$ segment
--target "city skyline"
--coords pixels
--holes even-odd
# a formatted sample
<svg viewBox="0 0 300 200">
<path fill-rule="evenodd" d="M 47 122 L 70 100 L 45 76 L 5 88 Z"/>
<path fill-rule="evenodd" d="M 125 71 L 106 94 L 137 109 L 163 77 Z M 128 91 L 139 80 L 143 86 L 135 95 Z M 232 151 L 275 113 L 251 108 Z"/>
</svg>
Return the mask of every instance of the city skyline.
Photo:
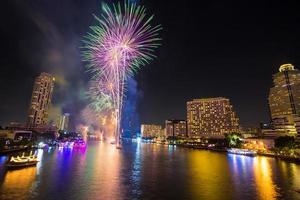
<svg viewBox="0 0 300 200">
<path fill-rule="evenodd" d="M 151 12 L 157 13 L 157 20 L 165 26 L 162 36 L 164 40 L 162 48 L 158 52 L 158 58 L 135 77 L 137 83 L 136 94 L 138 98 L 137 108 L 141 123 L 156 123 L 163 124 L 165 119 L 174 118 L 185 118 L 185 103 L 191 99 L 222 96 L 230 99 L 240 120 L 240 124 L 246 126 L 256 126 L 260 121 L 270 122 L 267 96 L 269 89 L 272 85 L 272 74 L 276 73 L 280 65 L 286 63 L 292 63 L 297 69 L 299 65 L 297 50 L 298 41 L 297 36 L 298 30 L 295 25 L 299 14 L 293 11 L 294 6 L 290 3 L 273 2 L 273 6 L 265 13 L 261 12 L 269 5 L 262 3 L 258 9 L 255 2 L 251 3 L 248 8 L 240 4 L 208 3 L 203 5 L 203 14 L 195 15 L 195 19 L 190 19 L 188 10 L 194 10 L 193 5 L 186 3 L 182 4 L 181 18 L 173 18 L 171 12 L 175 5 L 164 2 L 144 2 Z M 6 124 L 12 121 L 21 121 L 25 119 L 34 77 L 43 71 L 58 75 L 58 86 L 52 102 L 65 112 L 71 113 L 76 117 L 84 105 L 83 92 L 86 86 L 87 80 L 77 47 L 80 43 L 80 37 L 85 34 L 89 23 L 93 20 L 89 13 L 98 13 L 97 4 L 102 1 L 92 1 L 86 4 L 70 4 L 65 1 L 61 7 L 54 3 L 44 4 L 38 3 L 34 6 L 20 2 L 5 2 L 7 8 L 2 14 L 10 12 L 15 14 L 12 19 L 13 23 L 5 23 L 7 30 L 1 31 L 2 37 L 7 38 L 4 42 L 4 46 L 2 54 L 6 59 L 2 60 L 1 77 L 2 102 L 0 124 Z M 72 10 L 80 10 L 84 17 L 73 23 L 80 15 Z M 277 16 L 284 8 L 289 8 L 290 12 Z M 258 12 L 251 19 L 248 15 L 253 9 Z M 24 34 L 20 35 L 15 27 L 20 27 L 24 30 Z M 234 16 L 240 14 L 240 19 L 229 20 Z M 218 11 L 216 16 L 209 15 L 211 11 Z M 56 15 L 51 14 L 51 9 L 57 9 Z M 216 33 L 208 35 L 208 29 Z M 66 15 L 65 8 L 69 11 L 70 15 Z M 12 91 L 21 91 L 18 95 Z M 269 20 L 275 26 L 270 26 Z M 47 29 L 41 24 L 47 24 Z M 12 43 L 13 38 L 19 38 Z M 20 81 L 12 82 L 12 79 Z M 264 33 L 268 33 L 268 38 Z M 259 18 L 260 22 L 256 23 Z"/>
<path fill-rule="evenodd" d="M 251 200 L 300 199 L 300 26 L 300 3 L 279 0 L 267 1 L 232 1 L 126 0 L 3 0 L 0 9 L 0 35 L 2 39 L 0 69 L 0 199 L 56 200 L 111 199 L 188 200 L 203 199 L 230 200 L 234 199 Z"/>
</svg>

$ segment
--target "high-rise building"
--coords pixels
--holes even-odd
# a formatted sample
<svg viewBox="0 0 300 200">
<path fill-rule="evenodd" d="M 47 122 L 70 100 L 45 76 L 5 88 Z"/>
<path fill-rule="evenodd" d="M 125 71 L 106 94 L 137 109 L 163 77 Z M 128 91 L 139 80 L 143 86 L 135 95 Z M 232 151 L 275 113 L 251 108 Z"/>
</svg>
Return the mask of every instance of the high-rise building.
<svg viewBox="0 0 300 200">
<path fill-rule="evenodd" d="M 163 134 L 163 130 L 161 125 L 147 124 L 142 124 L 141 127 L 141 136 L 144 138 L 150 138 L 159 137 Z"/>
<path fill-rule="evenodd" d="M 36 128 L 44 126 L 48 123 L 48 116 L 49 108 L 51 104 L 51 101 L 54 84 L 55 79 L 52 75 L 42 72 L 35 80 L 32 95 L 30 105 L 28 119 L 27 124 L 29 128 Z"/>
<path fill-rule="evenodd" d="M 172 120 L 167 120 L 165 121 L 166 135 L 168 137 L 178 137 L 182 138 L 187 137 L 187 132 L 186 121 L 184 120 L 170 119 Z"/>
<path fill-rule="evenodd" d="M 290 64 L 285 64 L 280 66 L 279 72 L 273 75 L 273 80 L 274 86 L 270 90 L 269 96 L 268 101 L 269 99 L 269 105 L 272 119 L 286 115 L 300 115 L 300 71 L 294 68 L 294 66 Z"/>
<path fill-rule="evenodd" d="M 296 127 L 296 118 L 300 116 L 300 71 L 294 68 L 293 64 L 285 64 L 280 66 L 279 72 L 273 75 L 273 80 L 274 86 L 270 89 L 268 101 L 269 101 L 270 113 L 271 114 L 272 126 L 275 131 L 277 136 L 281 136 L 285 135 L 296 136 L 297 132 Z"/>
<path fill-rule="evenodd" d="M 233 107 L 230 103 L 229 99 L 221 97 L 216 97 L 218 98 L 213 98 L 195 99 L 191 101 L 187 102 L 187 122 L 188 136 L 192 138 L 209 137 L 216 138 L 220 138 L 224 137 L 224 133 L 239 132 L 239 121 L 234 111 L 233 112 Z"/>
<path fill-rule="evenodd" d="M 63 130 L 68 131 L 69 123 L 69 118 L 70 114 L 69 113 L 65 113 L 60 117 L 59 126 L 59 130 Z"/>
</svg>

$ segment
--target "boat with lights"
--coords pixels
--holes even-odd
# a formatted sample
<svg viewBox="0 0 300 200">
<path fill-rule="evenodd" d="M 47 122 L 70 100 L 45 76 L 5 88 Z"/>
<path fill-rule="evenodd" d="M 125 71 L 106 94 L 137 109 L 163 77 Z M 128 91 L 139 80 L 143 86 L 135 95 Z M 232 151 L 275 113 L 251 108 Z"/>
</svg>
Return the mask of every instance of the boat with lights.
<svg viewBox="0 0 300 200">
<path fill-rule="evenodd" d="M 19 156 L 15 156 L 17 157 L 12 156 L 6 164 L 5 166 L 9 169 L 12 169 L 21 168 L 34 166 L 39 162 L 36 155 L 34 155 L 24 156 L 24 153 L 21 157 Z"/>
<path fill-rule="evenodd" d="M 76 148 L 85 148 L 86 146 L 86 144 L 84 140 L 77 140 L 75 141 L 73 146 Z"/>
<path fill-rule="evenodd" d="M 257 154 L 257 152 L 253 150 L 243 149 L 235 148 L 234 148 L 227 149 L 227 152 L 233 154 L 243 155 L 248 156 L 256 156 Z"/>
</svg>

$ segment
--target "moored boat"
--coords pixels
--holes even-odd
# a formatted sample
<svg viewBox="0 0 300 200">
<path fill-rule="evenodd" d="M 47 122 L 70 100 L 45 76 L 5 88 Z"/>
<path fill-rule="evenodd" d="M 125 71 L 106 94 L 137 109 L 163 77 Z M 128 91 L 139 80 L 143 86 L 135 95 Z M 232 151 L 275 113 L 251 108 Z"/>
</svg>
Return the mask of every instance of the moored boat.
<svg viewBox="0 0 300 200">
<path fill-rule="evenodd" d="M 243 149 L 233 148 L 229 148 L 231 149 L 227 149 L 227 152 L 233 154 L 243 155 L 250 156 L 256 156 L 257 154 L 257 152 L 253 150 Z"/>
<path fill-rule="evenodd" d="M 16 157 L 12 156 L 8 162 L 7 162 L 5 166 L 9 169 L 14 169 L 27 167 L 34 166 L 38 163 L 38 160 L 36 155 L 32 155 L 26 156 L 22 155 L 24 156 L 18 156 Z"/>
<path fill-rule="evenodd" d="M 73 146 L 77 148 L 85 148 L 86 146 L 86 144 L 84 140 L 77 140 L 75 141 Z"/>
</svg>

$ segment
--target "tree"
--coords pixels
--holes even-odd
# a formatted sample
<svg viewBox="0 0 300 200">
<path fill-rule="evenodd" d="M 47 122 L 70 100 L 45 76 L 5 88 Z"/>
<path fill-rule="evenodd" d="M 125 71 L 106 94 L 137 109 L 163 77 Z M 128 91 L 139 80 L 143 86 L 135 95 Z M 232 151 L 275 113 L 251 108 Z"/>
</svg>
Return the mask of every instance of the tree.
<svg viewBox="0 0 300 200">
<path fill-rule="evenodd" d="M 226 133 L 225 136 L 226 145 L 227 147 L 240 148 L 242 144 L 241 135 L 240 133 Z"/>
<path fill-rule="evenodd" d="M 275 139 L 275 147 L 281 149 L 285 148 L 286 147 L 290 149 L 294 148 L 295 146 L 295 141 L 294 137 L 290 136 L 280 136 L 282 137 L 277 137 L 279 138 Z"/>
</svg>

